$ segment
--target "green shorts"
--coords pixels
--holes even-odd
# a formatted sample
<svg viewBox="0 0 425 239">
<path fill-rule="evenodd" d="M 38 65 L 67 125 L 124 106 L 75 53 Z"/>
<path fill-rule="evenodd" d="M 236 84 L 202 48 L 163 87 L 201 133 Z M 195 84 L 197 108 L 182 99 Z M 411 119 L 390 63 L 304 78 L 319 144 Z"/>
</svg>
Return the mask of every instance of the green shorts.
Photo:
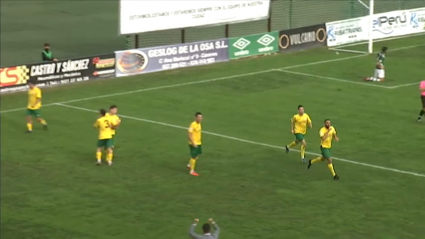
<svg viewBox="0 0 425 239">
<path fill-rule="evenodd" d="M 101 147 L 108 149 L 106 148 L 111 148 L 113 145 L 113 140 L 111 139 L 100 139 L 102 140 L 98 140 L 97 145 L 98 148 L 103 148 Z"/>
<path fill-rule="evenodd" d="M 41 110 L 39 109 L 27 109 L 26 115 L 29 116 L 37 117 L 37 118 L 41 117 Z"/>
<path fill-rule="evenodd" d="M 306 135 L 300 133 L 296 133 L 294 134 L 296 139 L 296 140 L 300 142 L 304 140 L 304 136 Z"/>
<path fill-rule="evenodd" d="M 326 159 L 331 159 L 331 148 L 323 148 L 321 145 L 320 147 L 322 156 Z"/>
<path fill-rule="evenodd" d="M 190 153 L 192 159 L 194 159 L 198 158 L 198 156 L 202 154 L 202 145 L 198 145 L 197 147 L 193 147 L 192 145 L 189 145 Z"/>
<path fill-rule="evenodd" d="M 112 135 L 112 138 L 110 139 L 111 141 L 111 145 L 114 146 L 115 144 L 115 135 Z"/>
</svg>

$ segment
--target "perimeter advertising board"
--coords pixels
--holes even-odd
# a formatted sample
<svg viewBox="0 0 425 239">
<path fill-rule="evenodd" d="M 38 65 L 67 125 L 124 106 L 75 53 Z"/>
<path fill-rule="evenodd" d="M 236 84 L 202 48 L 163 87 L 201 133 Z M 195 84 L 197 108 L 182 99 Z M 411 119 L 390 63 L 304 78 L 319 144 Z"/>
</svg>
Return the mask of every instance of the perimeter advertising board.
<svg viewBox="0 0 425 239">
<path fill-rule="evenodd" d="M 399 11 L 393 11 L 384 13 L 376 14 L 372 17 L 372 39 L 381 39 L 398 36 L 420 33 L 425 33 L 425 8 L 417 8 L 419 9 L 414 9 Z M 369 38 L 369 16 L 356 18 L 326 23 L 326 28 L 328 36 L 327 45 L 331 47 L 351 43 L 368 40 Z"/>
<path fill-rule="evenodd" d="M 214 40 L 183 44 L 172 45 L 157 47 L 121 51 L 117 51 L 115 56 L 117 60 L 116 69 L 116 76 L 118 77 L 167 70 L 186 67 L 210 64 L 221 62 L 229 61 L 228 52 L 228 39 L 220 39 L 218 40 Z"/>
<path fill-rule="evenodd" d="M 325 46 L 326 42 L 327 36 L 325 28 L 325 24 L 319 24 L 317 25 L 311 26 L 294 29 L 280 31 L 279 36 L 279 43 L 280 51 L 283 52 L 303 50 L 318 47 Z"/>
<path fill-rule="evenodd" d="M 257 55 L 271 53 L 279 51 L 278 39 L 279 39 L 279 32 L 271 32 L 267 33 L 259 34 L 235 38 L 229 38 L 229 59 L 235 59 L 243 57 L 247 57 Z"/>
<path fill-rule="evenodd" d="M 0 69 L 0 92 L 2 93 L 6 92 L 26 90 L 28 81 L 34 82 L 38 87 L 52 86 L 103 78 L 115 77 L 115 54 L 109 54 L 107 55 L 103 55 L 53 62 L 47 62 L 10 67 L 5 67 Z"/>
<path fill-rule="evenodd" d="M 378 39 L 391 37 L 418 33 L 425 32 L 424 21 L 425 23 L 425 7 L 420 9 L 416 9 L 400 11 L 395 11 L 379 14 L 374 14 L 373 24 L 373 28 L 372 33 L 373 39 Z"/>
<path fill-rule="evenodd" d="M 327 42 L 327 46 L 331 47 L 334 46 L 351 43 L 359 41 L 368 40 L 368 18 L 362 17 L 360 18 L 356 18 L 335 22 L 326 23 L 327 35 L 328 35 Z"/>
</svg>

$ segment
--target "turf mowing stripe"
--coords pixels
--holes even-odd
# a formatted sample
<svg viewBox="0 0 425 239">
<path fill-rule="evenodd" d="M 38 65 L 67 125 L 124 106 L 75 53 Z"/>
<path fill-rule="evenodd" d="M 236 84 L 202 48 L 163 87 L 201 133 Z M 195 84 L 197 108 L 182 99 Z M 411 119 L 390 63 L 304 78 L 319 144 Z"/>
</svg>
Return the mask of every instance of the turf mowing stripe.
<svg viewBox="0 0 425 239">
<path fill-rule="evenodd" d="M 248 73 L 243 74 L 233 75 L 222 77 L 190 82 L 175 84 L 142 89 L 111 94 L 107 94 L 98 96 L 83 98 L 67 101 L 52 103 L 48 104 L 44 104 L 43 107 L 51 106 L 57 104 L 65 104 L 70 103 L 90 100 L 110 97 L 124 95 L 157 90 L 171 88 L 184 86 L 205 83 L 230 79 L 247 76 L 272 72 L 278 71 L 278 69 L 272 69 L 268 70 L 260 71 Z M 339 58 L 330 60 L 319 61 L 308 63 L 290 66 L 282 68 L 280 69 L 288 69 L 301 67 L 313 65 L 322 64 L 332 62 L 346 60 L 363 56 L 365 55 L 357 55 L 343 58 Z M 6 113 L 24 110 L 27 108 L 17 108 L 13 109 L 0 111 L 1 114 Z"/>
<path fill-rule="evenodd" d="M 254 75 L 277 71 L 274 69 L 269 70 L 260 71 L 254 72 L 241 74 L 209 79 L 197 81 L 188 82 L 161 86 L 149 88 L 145 88 L 131 91 L 127 91 L 118 93 L 108 94 L 91 97 L 83 98 L 72 100 L 66 101 L 47 104 L 44 104 L 43 107 L 52 106 L 58 104 L 64 104 L 91 100 L 95 99 L 106 98 L 116 96 L 125 95 L 143 92 L 150 91 L 165 89 L 178 87 L 205 83 L 224 80 L 229 79 L 241 77 Z M 14 109 L 0 111 L 0 113 L 5 113 L 24 110 L 27 108 L 16 108 Z"/>
<path fill-rule="evenodd" d="M 348 57 L 326 60 L 319 61 L 296 65 L 280 68 L 241 74 L 209 79 L 199 81 L 195 81 L 177 84 L 168 85 L 156 87 L 140 89 L 139 90 L 129 91 L 111 94 L 107 94 L 98 96 L 83 98 L 67 101 L 52 103 L 48 104 L 44 104 L 43 107 L 51 106 L 57 104 L 65 104 L 70 103 L 90 100 L 95 99 L 106 98 L 110 97 L 130 94 L 148 91 L 150 91 L 171 88 L 184 86 L 211 82 L 218 81 L 240 77 L 252 75 L 261 74 L 269 72 L 279 71 L 289 69 L 302 67 L 321 64 L 338 61 L 347 60 L 360 57 L 367 56 L 367 54 L 357 55 Z M 18 111 L 24 110 L 27 108 L 16 108 L 12 109 L 0 111 L 0 114 Z M 424 45 L 425 44 L 420 45 L 408 46 L 394 49 L 391 51 L 396 51 L 413 48 Z M 373 86 L 372 84 L 368 84 L 368 86 Z M 392 88 L 386 88 L 389 89 L 394 89 Z"/>
<path fill-rule="evenodd" d="M 348 57 L 334 59 L 328 60 L 326 60 L 314 62 L 303 64 L 296 65 L 290 66 L 285 67 L 276 69 L 277 70 L 284 70 L 288 69 L 297 68 L 308 66 L 316 65 L 321 64 L 333 62 L 345 60 L 362 57 L 367 55 L 369 54 L 359 54 L 361 55 L 357 55 Z"/>
<path fill-rule="evenodd" d="M 351 160 L 341 158 L 337 158 L 333 157 L 332 159 L 353 164 L 360 165 L 373 168 L 404 174 L 410 175 L 418 177 L 425 177 L 425 174 L 423 174 L 407 171 L 390 168 L 371 164 L 359 162 Z M 215 133 L 206 131 L 202 131 L 202 133 L 219 137 L 247 143 L 257 145 L 273 148 L 285 150 L 285 147 L 268 144 L 258 142 L 234 137 Z M 120 113 L 120 117 L 134 120 L 149 123 L 170 127 L 174 128 L 187 130 L 187 127 L 184 127 L 176 125 L 161 122 L 157 121 L 129 116 L 121 115 Z M 79 107 L 68 105 L 61 103 L 57 103 L 53 105 L 55 105 L 74 109 L 84 111 L 93 112 L 97 112 L 99 111 L 86 108 Z M 321 156 L 320 154 L 311 152 L 304 152 L 307 154 L 315 156 Z M 291 149 L 293 151 L 300 152 L 299 150 Z"/>
</svg>

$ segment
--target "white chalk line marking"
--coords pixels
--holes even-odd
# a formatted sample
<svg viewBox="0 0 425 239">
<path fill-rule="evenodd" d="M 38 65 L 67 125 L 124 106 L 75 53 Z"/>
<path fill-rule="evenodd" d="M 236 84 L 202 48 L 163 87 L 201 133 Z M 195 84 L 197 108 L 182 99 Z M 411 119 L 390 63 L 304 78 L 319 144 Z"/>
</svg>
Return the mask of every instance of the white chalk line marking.
<svg viewBox="0 0 425 239">
<path fill-rule="evenodd" d="M 193 81 L 189 82 L 175 84 L 160 86 L 156 87 L 146 88 L 135 90 L 103 95 L 96 96 L 71 100 L 68 101 L 58 102 L 48 104 L 44 104 L 43 107 L 52 106 L 56 104 L 65 104 L 96 99 L 106 98 L 111 97 L 131 94 L 150 91 L 165 89 L 185 86 L 205 83 L 230 79 L 253 75 L 262 74 L 270 72 L 276 72 L 276 69 L 268 69 L 270 70 L 259 71 L 248 73 L 227 76 L 197 81 Z M 307 66 L 326 63 L 331 62 L 346 60 L 359 57 L 364 55 L 357 55 L 353 56 L 328 60 L 314 62 L 296 65 L 285 67 L 281 69 L 288 69 Z M 27 108 L 16 108 L 12 109 L 0 111 L 1 114 L 6 113 L 24 110 Z"/>
<path fill-rule="evenodd" d="M 363 166 L 372 168 L 404 174 L 410 175 L 418 177 L 425 177 L 425 174 L 418 173 L 391 168 L 360 162 L 341 158 L 337 158 L 333 157 L 334 160 L 340 161 L 344 162 Z M 268 144 L 249 140 L 234 137 L 216 133 L 205 131 L 203 131 L 203 134 L 206 134 L 228 139 L 241 142 L 272 148 L 280 149 L 284 150 L 285 147 Z M 123 115 L 119 114 L 120 117 L 148 123 L 170 127 L 174 128 L 187 130 L 187 127 L 180 126 L 166 123 L 152 120 Z M 55 105 L 74 109 L 83 111 L 92 112 L 99 112 L 96 110 L 91 109 L 73 106 L 61 103 L 56 103 Z M 306 154 L 316 156 L 321 156 L 321 154 L 310 152 L 305 152 Z M 299 150 L 293 149 L 291 151 L 301 152 Z"/>
<path fill-rule="evenodd" d="M 310 77 L 327 80 L 341 82 L 359 85 L 365 85 L 371 87 L 376 87 L 378 88 L 391 89 L 386 86 L 375 84 L 360 82 L 349 80 L 336 78 L 323 76 L 312 74 L 305 73 L 292 71 L 282 70 L 283 69 L 279 70 L 279 71 L 291 74 L 305 76 Z"/>
<path fill-rule="evenodd" d="M 305 76 L 310 77 L 327 80 L 335 81 L 353 84 L 362 85 L 386 89 L 396 89 L 409 86 L 416 85 L 420 83 L 420 81 L 411 83 L 397 85 L 391 86 L 387 86 L 379 85 L 371 83 L 359 82 L 351 80 L 344 79 L 331 77 L 324 76 L 295 71 L 289 71 L 286 69 L 296 68 L 294 67 L 288 67 L 284 68 L 276 69 L 278 70 L 286 73 Z M 403 50 L 410 49 L 422 46 L 425 46 L 425 44 L 421 44 L 419 45 L 415 45 L 397 48 L 390 51 L 393 51 L 391 52 Z M 356 56 L 359 57 L 365 56 L 368 54 L 363 54 Z M 311 65 L 315 65 L 314 63 L 312 64 L 308 64 Z M 333 62 L 331 61 L 326 61 L 329 62 Z M 350 57 L 353 58 L 355 57 Z"/>
<path fill-rule="evenodd" d="M 369 83 L 350 80 L 338 78 L 324 76 L 313 74 L 306 73 L 295 71 L 290 71 L 282 69 L 277 69 L 277 71 L 285 72 L 286 73 L 291 74 L 304 76 L 308 77 L 321 79 L 333 81 L 341 82 L 359 85 L 363 85 L 371 87 L 375 87 L 380 88 L 387 89 L 391 90 L 414 85 L 418 85 L 419 86 L 420 81 L 416 82 L 398 85 L 393 86 L 389 86 L 379 85 L 380 83 L 375 84 L 371 82 Z"/>
<path fill-rule="evenodd" d="M 142 92 L 158 90 L 178 87 L 205 83 L 230 79 L 241 77 L 254 75 L 285 70 L 289 69 L 302 67 L 321 64 L 340 61 L 367 56 L 367 54 L 357 55 L 348 57 L 319 61 L 309 63 L 301 64 L 275 69 L 271 69 L 267 70 L 241 74 L 232 75 L 228 76 L 196 81 L 181 83 L 148 88 L 145 88 L 136 90 L 110 94 L 101 95 L 92 97 L 82 98 L 67 101 L 44 104 L 43 107 L 52 106 L 56 104 L 64 104 L 91 100 L 111 97 L 132 94 Z M 24 110 L 27 108 L 15 108 L 13 109 L 0 111 L 0 114 Z M 407 49 L 417 47 L 423 45 L 414 45 L 416 46 L 411 46 L 394 49 L 392 51 Z M 364 84 L 367 86 L 373 86 L 373 84 Z M 344 81 L 349 83 L 352 81 L 344 80 Z"/>
</svg>

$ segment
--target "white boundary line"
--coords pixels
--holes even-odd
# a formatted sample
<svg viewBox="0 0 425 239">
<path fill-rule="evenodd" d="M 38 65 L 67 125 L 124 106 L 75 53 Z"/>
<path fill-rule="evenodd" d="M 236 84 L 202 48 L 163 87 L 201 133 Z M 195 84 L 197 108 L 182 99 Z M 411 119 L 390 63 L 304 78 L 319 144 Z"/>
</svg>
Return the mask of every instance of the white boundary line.
<svg viewBox="0 0 425 239">
<path fill-rule="evenodd" d="M 279 71 L 295 68 L 303 67 L 327 63 L 341 61 L 366 56 L 369 54 L 362 54 L 348 57 L 319 61 L 296 65 L 284 67 L 276 69 L 271 69 L 262 71 L 258 71 L 249 73 L 233 75 L 222 77 L 190 82 L 161 86 L 149 88 L 145 88 L 137 90 L 123 92 L 103 95 L 91 97 L 83 98 L 60 102 L 57 102 L 43 105 L 44 107 L 51 106 L 62 103 L 65 104 L 70 103 L 110 97 L 124 95 L 137 93 L 141 92 L 157 90 L 171 88 L 204 83 L 219 81 L 241 77 Z M 24 110 L 27 108 L 16 108 L 12 109 L 0 111 L 0 114 Z M 391 51 L 395 51 L 417 47 L 422 45 L 414 45 L 416 46 L 411 46 L 394 49 Z M 405 86 L 409 86 L 417 83 L 409 83 L 409 84 L 397 86 L 393 86 L 393 88 L 386 88 L 389 89 L 393 89 Z M 352 81 L 339 79 L 337 80 L 349 83 L 355 83 Z M 363 85 L 374 87 L 380 87 L 373 84 L 365 84 Z M 303 73 L 297 73 L 298 74 L 305 74 Z M 384 86 L 380 88 L 385 88 Z M 313 75 L 311 76 L 318 77 Z"/>
<path fill-rule="evenodd" d="M 360 82 L 344 79 L 342 79 L 330 77 L 318 75 L 306 73 L 293 71 L 289 71 L 286 69 L 290 69 L 293 67 L 286 67 L 284 68 L 276 69 L 276 70 L 287 73 L 291 74 L 300 75 L 304 76 L 317 78 L 327 80 L 342 82 L 353 84 L 362 85 L 392 90 L 393 89 L 398 89 L 398 88 L 410 86 L 419 84 L 421 82 L 416 82 L 391 86 L 387 86 L 379 85 L 371 83 Z M 414 48 L 422 46 L 425 46 L 425 44 L 418 44 L 420 45 L 415 45 L 397 48 L 390 51 L 397 51 Z M 361 57 L 366 55 L 368 54 L 364 53 L 360 55 L 357 55 L 357 57 Z M 333 48 L 328 48 L 331 50 L 337 50 L 336 48 L 332 49 Z M 397 39 L 399 38 L 395 38 L 393 39 Z"/>
<path fill-rule="evenodd" d="M 136 90 L 128 91 L 117 93 L 101 95 L 92 97 L 82 98 L 66 101 L 47 104 L 44 104 L 43 107 L 50 106 L 57 104 L 64 103 L 62 104 L 78 102 L 111 97 L 131 94 L 149 91 L 159 90 L 163 89 L 172 88 L 191 85 L 211 82 L 218 81 L 235 78 L 260 74 L 276 71 L 275 69 L 266 70 L 242 74 L 241 74 L 222 77 L 203 80 L 198 81 L 194 81 L 176 84 L 167 85 L 155 87 L 148 88 L 144 88 Z M 0 113 L 5 113 L 23 110 L 27 108 L 17 108 L 8 110 L 0 111 Z"/>
<path fill-rule="evenodd" d="M 300 75 L 315 78 L 334 81 L 360 85 L 365 85 L 370 87 L 374 87 L 386 89 L 391 90 L 414 85 L 419 85 L 419 81 L 417 82 L 392 86 L 387 86 L 375 84 L 371 82 L 369 83 L 353 81 L 352 80 L 342 79 L 330 77 L 318 75 L 306 73 L 301 72 L 291 71 L 280 69 L 276 69 L 279 71 L 291 74 Z"/>
<path fill-rule="evenodd" d="M 332 77 L 328 77 L 317 75 L 299 72 L 284 70 L 280 69 L 279 71 L 291 74 L 299 75 L 304 76 L 317 78 L 327 80 L 336 81 L 341 82 L 354 84 L 361 85 L 366 85 L 371 87 L 375 87 L 387 89 L 394 89 L 392 88 L 388 88 L 390 87 L 371 83 L 369 83 L 359 82 L 350 80 L 334 78 Z"/>
<path fill-rule="evenodd" d="M 420 177 L 425 177 L 425 174 L 423 174 L 391 168 L 376 165 L 365 163 L 355 161 L 341 158 L 337 158 L 333 157 L 334 160 L 340 161 L 353 164 L 360 165 L 367 167 L 388 171 Z M 206 131 L 203 131 L 204 134 L 206 134 L 228 139 L 241 142 L 272 148 L 280 149 L 284 150 L 285 147 L 268 144 L 239 138 L 234 137 L 220 134 Z M 157 121 L 146 119 L 129 116 L 123 115 L 119 115 L 120 117 L 134 120 L 138 121 L 170 127 L 174 128 L 187 130 L 187 127 L 184 127 Z M 99 111 L 86 108 L 79 107 L 68 105 L 61 103 L 57 103 L 53 105 L 55 105 L 74 109 L 83 111 L 92 112 L 97 112 Z M 321 155 L 316 153 L 310 152 L 305 152 L 306 154 L 315 156 L 319 156 Z M 299 150 L 292 149 L 291 151 L 299 152 Z"/>
<path fill-rule="evenodd" d="M 127 91 L 118 93 L 108 94 L 91 97 L 76 99 L 67 101 L 51 103 L 49 104 L 44 104 L 43 107 L 51 106 L 62 103 L 64 104 L 77 102 L 90 100 L 118 96 L 131 94 L 149 91 L 159 90 L 163 89 L 172 88 L 191 85 L 219 81 L 241 77 L 254 75 L 277 71 L 277 69 L 270 69 L 268 70 L 258 71 L 254 72 L 234 75 L 203 80 L 198 81 L 194 81 L 176 84 L 167 85 L 155 87 L 139 89 L 137 90 Z M 296 65 L 280 68 L 283 69 L 288 69 L 308 66 L 338 61 L 346 60 L 363 56 L 364 55 L 357 55 L 348 57 L 314 62 Z M 1 114 L 6 113 L 24 110 L 27 108 L 16 108 L 12 109 L 0 111 Z"/>
<path fill-rule="evenodd" d="M 418 85 L 419 86 L 420 81 L 417 82 L 404 84 L 392 86 L 388 86 L 388 89 L 395 89 L 399 88 L 404 87 L 415 85 Z"/>
</svg>

